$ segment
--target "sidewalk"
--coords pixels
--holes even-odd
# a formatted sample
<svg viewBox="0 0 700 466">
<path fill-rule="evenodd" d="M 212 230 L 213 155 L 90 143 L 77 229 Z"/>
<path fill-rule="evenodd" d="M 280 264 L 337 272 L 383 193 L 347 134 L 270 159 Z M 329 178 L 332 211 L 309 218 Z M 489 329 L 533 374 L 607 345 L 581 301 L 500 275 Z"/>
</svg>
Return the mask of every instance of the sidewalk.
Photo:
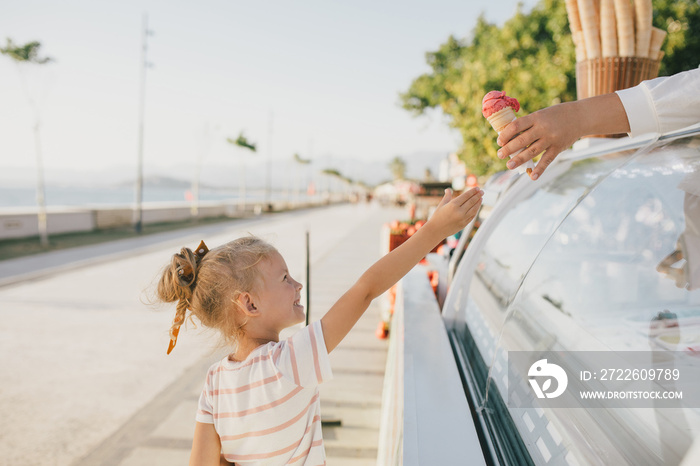
<svg viewBox="0 0 700 466">
<path fill-rule="evenodd" d="M 287 237 L 297 235 L 306 228 L 311 234 L 311 321 L 317 320 L 380 255 L 380 228 L 383 223 L 402 216 L 404 212 L 397 209 L 383 209 L 372 206 L 341 206 L 285 216 L 272 217 L 248 224 L 239 224 L 237 228 L 266 237 L 268 230 L 277 230 L 275 243 L 286 258 L 293 274 L 301 253 L 289 247 Z M 324 435 L 329 465 L 376 465 L 382 390 L 387 347 L 386 341 L 376 339 L 374 331 L 379 320 L 379 303 L 375 302 L 344 341 L 331 355 L 334 379 L 321 387 L 322 413 L 325 424 Z M 92 434 L 102 440 L 89 443 L 89 447 L 68 462 L 57 460 L 55 464 L 132 466 L 151 466 L 188 464 L 197 402 L 207 368 L 224 354 L 204 351 L 179 373 L 165 384 L 137 408 L 123 416 L 111 415 L 115 420 L 124 418 L 106 434 Z M 126 249 L 148 251 L 172 249 L 171 243 L 181 244 L 201 236 L 203 232 L 189 231 L 179 235 L 174 232 L 159 243 L 151 239 L 143 244 L 129 243 Z M 98 265 L 122 253 L 114 245 L 99 249 L 103 254 L 91 257 L 79 257 L 83 265 L 64 263 L 63 268 L 82 267 L 89 276 L 91 268 L 99 272 L 101 267 L 114 269 L 111 263 Z M 181 350 L 178 357 L 188 360 L 181 354 L 198 345 L 196 337 L 186 336 L 173 353 Z M 0 304 L 5 299 L 12 304 L 15 285 L 7 285 L 0 294 Z M 91 436 L 77 429 L 72 438 L 77 439 Z M 41 269 L 28 269 L 22 271 L 41 276 Z M 169 313 L 165 316 L 158 315 L 158 320 L 165 322 L 172 318 Z M 206 231 L 216 245 L 219 240 L 212 231 Z M 230 232 L 219 232 L 220 236 L 230 236 Z M 61 274 L 59 267 L 51 272 Z M 54 430 L 61 429 L 60 425 L 53 425 Z M 89 261 L 96 261 L 97 265 L 91 266 Z M 146 361 L 139 364 L 156 364 Z"/>
<path fill-rule="evenodd" d="M 321 387 L 322 415 L 325 423 L 324 438 L 328 462 L 332 466 L 376 466 L 382 391 L 388 341 L 378 340 L 373 333 L 379 320 L 379 304 L 375 302 L 348 336 L 331 355 L 334 379 Z M 205 359 L 192 366 L 183 377 L 168 388 L 159 398 L 121 428 L 119 433 L 77 465 L 112 464 L 99 462 L 129 452 L 119 466 L 147 466 L 187 464 L 192 437 L 193 419 L 206 370 L 217 357 Z M 363 219 L 323 257 L 312 264 L 310 312 L 312 322 L 322 317 L 321 310 L 326 310 L 342 295 L 362 272 L 380 257 L 380 226 L 388 219 L 384 212 Z"/>
</svg>

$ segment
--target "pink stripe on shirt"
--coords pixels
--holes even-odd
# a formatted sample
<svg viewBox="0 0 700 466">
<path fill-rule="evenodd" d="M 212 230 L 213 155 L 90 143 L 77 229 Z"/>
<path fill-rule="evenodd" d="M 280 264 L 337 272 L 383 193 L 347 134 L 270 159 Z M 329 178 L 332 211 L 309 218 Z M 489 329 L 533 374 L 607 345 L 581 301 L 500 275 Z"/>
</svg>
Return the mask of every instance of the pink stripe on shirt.
<svg viewBox="0 0 700 466">
<path fill-rule="evenodd" d="M 294 381 L 295 385 L 300 385 L 300 381 L 298 371 L 296 357 L 294 349 L 294 345 L 292 340 L 289 340 L 288 347 L 289 345 L 290 353 L 290 357 L 293 371 Z"/>
<path fill-rule="evenodd" d="M 303 438 L 300 441 L 281 449 L 275 451 L 264 453 L 244 455 L 225 455 L 225 459 L 228 461 L 242 461 L 264 459 L 270 458 L 288 453 L 298 447 Z M 313 424 L 306 427 L 304 434 L 305 437 L 308 434 Z M 322 440 L 312 442 L 312 446 L 316 446 L 315 443 L 322 444 Z M 309 449 L 301 456 L 307 456 Z"/>
<path fill-rule="evenodd" d="M 269 377 L 253 383 L 230 389 L 213 390 L 209 391 L 209 396 L 217 396 L 221 395 L 239 393 L 274 382 L 280 379 L 282 376 L 279 372 L 273 376 Z"/>
<path fill-rule="evenodd" d="M 310 335 L 311 345 L 313 355 L 314 367 L 318 383 L 322 383 L 322 376 L 319 363 L 318 356 L 318 351 L 315 333 L 312 326 L 309 331 Z"/>
<path fill-rule="evenodd" d="M 267 410 L 279 405 L 290 399 L 304 389 L 301 387 L 297 387 L 282 398 L 266 404 L 253 408 L 237 412 L 228 412 L 214 413 L 213 417 L 216 419 L 223 418 L 229 418 L 242 417 L 248 415 L 253 414 Z"/>
<path fill-rule="evenodd" d="M 323 440 L 319 439 L 311 443 L 310 447 L 299 455 L 291 459 L 288 464 L 290 464 L 302 459 L 306 458 L 311 449 L 312 448 L 320 446 L 323 444 Z"/>
<path fill-rule="evenodd" d="M 261 436 L 278 432 L 294 424 L 302 418 L 307 413 L 309 409 L 318 398 L 319 394 L 317 394 L 306 407 L 297 415 L 291 419 L 279 425 L 263 430 L 245 433 L 237 435 L 224 435 L 220 437 L 221 441 L 228 441 L 237 440 L 243 438 Z M 317 422 L 317 417 L 320 422 L 320 416 L 314 416 L 312 423 Z"/>
</svg>

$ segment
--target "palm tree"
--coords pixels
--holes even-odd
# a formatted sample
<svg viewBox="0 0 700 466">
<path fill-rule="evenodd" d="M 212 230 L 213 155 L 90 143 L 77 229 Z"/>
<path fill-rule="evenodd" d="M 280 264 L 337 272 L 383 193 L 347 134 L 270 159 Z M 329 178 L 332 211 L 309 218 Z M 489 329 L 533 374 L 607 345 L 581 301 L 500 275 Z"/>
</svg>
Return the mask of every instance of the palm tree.
<svg viewBox="0 0 700 466">
<path fill-rule="evenodd" d="M 246 166 L 244 158 L 241 158 L 241 177 L 239 187 L 239 202 L 241 207 L 241 211 L 245 212 L 246 196 L 246 179 L 245 170 Z M 231 144 L 248 150 L 254 153 L 256 152 L 256 144 L 249 142 L 241 131 L 237 139 L 227 138 L 227 142 Z"/>
<path fill-rule="evenodd" d="M 404 160 L 399 156 L 395 156 L 389 164 L 389 167 L 395 180 L 401 180 L 405 179 L 406 169 L 406 164 Z"/>
<path fill-rule="evenodd" d="M 33 41 L 21 46 L 14 44 L 12 40 L 8 38 L 6 48 L 0 48 L 0 52 L 4 55 L 8 55 L 17 65 L 26 95 L 34 114 L 35 123 L 34 127 L 35 149 L 37 168 L 37 193 L 36 193 L 38 209 L 38 227 L 40 239 L 42 246 L 48 247 L 48 234 L 45 195 L 45 188 L 43 164 L 43 160 L 41 148 L 40 127 L 40 110 L 37 103 L 28 92 L 26 85 L 25 77 L 20 66 L 24 64 L 33 64 L 44 65 L 54 60 L 49 57 L 39 58 L 40 42 Z"/>
<path fill-rule="evenodd" d="M 302 166 L 308 165 L 312 162 L 311 161 L 310 159 L 304 159 L 297 153 L 296 152 L 293 156 L 294 161 L 299 165 Z M 295 198 L 297 202 L 297 204 L 300 200 L 300 189 L 298 183 L 295 190 Z M 299 175 L 298 169 L 297 171 L 297 176 L 298 182 L 300 185 L 301 181 L 301 177 Z"/>
</svg>

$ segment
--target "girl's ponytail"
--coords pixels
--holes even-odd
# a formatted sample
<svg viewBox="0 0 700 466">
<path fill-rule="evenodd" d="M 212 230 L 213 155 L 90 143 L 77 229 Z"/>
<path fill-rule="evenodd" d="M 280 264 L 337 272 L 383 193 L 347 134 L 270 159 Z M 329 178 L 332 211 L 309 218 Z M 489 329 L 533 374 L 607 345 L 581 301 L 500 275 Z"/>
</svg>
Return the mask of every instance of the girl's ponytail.
<svg viewBox="0 0 700 466">
<path fill-rule="evenodd" d="M 192 308 L 191 303 L 196 283 L 199 265 L 201 260 L 209 250 L 202 241 L 195 251 L 188 248 L 182 248 L 179 254 L 174 254 L 171 260 L 171 264 L 165 269 L 158 284 L 157 291 L 158 298 L 164 302 L 176 302 L 176 314 L 170 330 L 170 343 L 167 353 L 169 354 L 175 346 L 180 327 L 184 322 L 187 310 Z"/>
</svg>

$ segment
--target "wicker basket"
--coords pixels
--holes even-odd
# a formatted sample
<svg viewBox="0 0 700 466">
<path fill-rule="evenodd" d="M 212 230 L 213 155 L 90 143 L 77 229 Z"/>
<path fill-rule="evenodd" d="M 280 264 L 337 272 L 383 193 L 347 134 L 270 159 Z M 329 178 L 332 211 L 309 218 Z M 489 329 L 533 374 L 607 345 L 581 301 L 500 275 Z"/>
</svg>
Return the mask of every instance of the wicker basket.
<svg viewBox="0 0 700 466">
<path fill-rule="evenodd" d="M 609 93 L 635 86 L 645 80 L 652 79 L 658 76 L 660 61 L 647 58 L 635 57 L 606 57 L 608 58 L 593 59 L 577 62 L 576 67 L 577 100 L 581 100 L 586 98 Z M 593 135 L 587 137 L 617 138 L 626 136 L 626 134 L 610 134 L 606 135 Z"/>
<path fill-rule="evenodd" d="M 628 88 L 635 86 L 645 80 L 652 79 L 658 76 L 660 61 L 647 58 L 633 57 L 610 57 L 606 58 L 593 59 L 577 62 L 576 67 L 577 100 L 579 100 Z"/>
</svg>

